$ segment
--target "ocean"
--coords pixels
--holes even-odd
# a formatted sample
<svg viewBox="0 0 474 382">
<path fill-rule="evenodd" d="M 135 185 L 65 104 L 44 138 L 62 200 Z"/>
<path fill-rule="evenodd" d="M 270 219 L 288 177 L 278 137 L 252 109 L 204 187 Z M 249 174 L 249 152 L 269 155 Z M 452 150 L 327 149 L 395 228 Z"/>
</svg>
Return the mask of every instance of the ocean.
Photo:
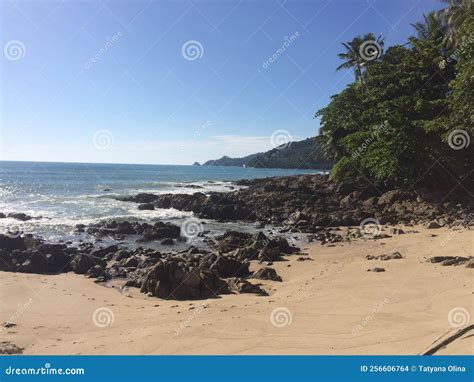
<svg viewBox="0 0 474 382">
<path fill-rule="evenodd" d="M 159 220 L 180 224 L 193 214 L 172 209 L 159 209 L 152 211 L 139 211 L 135 203 L 118 201 L 115 197 L 143 193 L 165 194 L 163 193 L 229 192 L 239 187 L 234 184 L 236 180 L 320 172 L 315 170 L 273 169 L 265 169 L 229 167 L 115 164 L 29 162 L 0 161 L 0 191 L 3 203 L 1 211 L 5 214 L 22 212 L 35 218 L 24 222 L 11 218 L 0 219 L 0 228 L 2 232 L 19 230 L 24 233 L 31 233 L 52 241 L 76 241 L 92 239 L 74 232 L 77 224 L 90 224 L 109 219 L 148 222 L 152 223 Z M 217 235 L 228 229 L 247 231 L 253 228 L 239 223 L 220 223 L 213 221 L 206 221 L 206 229 Z"/>
</svg>

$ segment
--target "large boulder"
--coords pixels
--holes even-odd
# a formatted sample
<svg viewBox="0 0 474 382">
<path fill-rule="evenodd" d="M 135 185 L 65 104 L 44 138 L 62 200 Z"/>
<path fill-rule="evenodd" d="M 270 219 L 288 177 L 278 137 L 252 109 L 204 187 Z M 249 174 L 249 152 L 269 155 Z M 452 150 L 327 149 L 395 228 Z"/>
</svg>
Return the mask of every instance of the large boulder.
<svg viewBox="0 0 474 382">
<path fill-rule="evenodd" d="M 181 258 L 169 258 L 171 259 L 161 260 L 150 270 L 142 284 L 141 288 L 141 292 L 148 293 L 153 296 L 165 299 L 174 299 L 178 300 L 204 298 L 213 296 L 224 293 L 228 293 L 228 289 L 225 283 L 220 279 L 216 273 L 202 268 L 194 262 L 189 262 L 185 261 Z"/>
<path fill-rule="evenodd" d="M 75 274 L 86 274 L 88 270 L 96 265 L 101 265 L 99 266 L 106 267 L 106 262 L 102 259 L 98 257 L 92 255 L 86 254 L 78 254 L 73 257 L 71 263 L 71 267 Z"/>
<path fill-rule="evenodd" d="M 277 281 L 281 282 L 282 278 L 278 275 L 275 269 L 268 267 L 264 267 L 253 273 L 252 278 L 256 279 L 267 280 Z"/>
<path fill-rule="evenodd" d="M 2 234 L 0 234 L 0 249 L 3 249 L 9 251 L 16 249 L 25 249 L 25 245 L 22 238 L 19 236 L 14 236 Z"/>
</svg>

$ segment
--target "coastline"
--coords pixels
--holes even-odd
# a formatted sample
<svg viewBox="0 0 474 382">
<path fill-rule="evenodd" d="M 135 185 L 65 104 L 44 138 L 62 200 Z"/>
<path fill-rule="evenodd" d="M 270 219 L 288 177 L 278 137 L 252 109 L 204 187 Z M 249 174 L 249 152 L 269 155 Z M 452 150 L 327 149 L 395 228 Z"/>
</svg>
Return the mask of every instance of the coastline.
<svg viewBox="0 0 474 382">
<path fill-rule="evenodd" d="M 418 231 L 380 240 L 362 240 L 325 246 L 315 242 L 302 249 L 312 260 L 298 261 L 298 256 L 291 255 L 273 265 L 284 282 L 258 280 L 270 296 L 242 295 L 225 295 L 218 298 L 188 301 L 163 300 L 141 294 L 133 287 L 125 295 L 116 288 L 105 288 L 82 276 L 69 273 L 57 275 L 43 275 L 1 272 L 3 279 L 1 321 L 6 321 L 15 315 L 15 327 L 4 329 L 3 339 L 25 349 L 23 354 L 421 354 L 441 337 L 458 329 L 459 322 L 449 322 L 449 314 L 454 309 L 463 309 L 473 316 L 470 270 L 463 266 L 444 266 L 429 263 L 425 260 L 441 251 L 443 255 L 463 256 L 472 252 L 471 232 L 467 230 L 454 231 L 444 228 L 429 230 L 422 227 L 399 227 L 401 229 Z M 473 337 L 468 333 L 435 354 L 468 354 L 472 351 Z M 95 325 L 91 316 L 97 308 L 107 308 L 113 312 L 113 323 L 104 327 Z M 399 251 L 405 258 L 388 261 L 367 260 L 366 255 L 377 255 Z M 281 320 L 271 323 L 272 311 L 283 308 L 290 312 L 290 317 L 281 309 Z M 18 315 L 18 303 L 33 301 Z M 385 272 L 366 272 L 372 266 L 385 267 Z M 251 270 L 260 267 L 256 261 L 252 261 Z"/>
</svg>

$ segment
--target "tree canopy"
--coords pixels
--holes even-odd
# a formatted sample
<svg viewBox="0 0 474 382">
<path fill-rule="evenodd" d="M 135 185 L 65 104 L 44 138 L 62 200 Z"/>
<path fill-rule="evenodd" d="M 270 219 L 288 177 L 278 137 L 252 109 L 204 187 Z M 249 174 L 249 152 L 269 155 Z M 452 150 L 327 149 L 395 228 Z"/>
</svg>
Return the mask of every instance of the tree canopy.
<svg viewBox="0 0 474 382">
<path fill-rule="evenodd" d="M 361 45 L 373 43 L 380 46 L 381 39 L 375 40 L 371 32 L 363 37 L 357 36 L 351 43 L 343 44 L 346 50 L 338 56 L 345 61 L 338 69 L 355 68 L 356 81 L 334 96 L 326 107 L 316 112 L 321 122 L 320 133 L 326 156 L 336 161 L 331 174 L 335 178 L 364 177 L 376 183 L 393 186 L 438 185 L 450 178 L 462 179 L 472 170 L 473 146 L 469 143 L 473 134 L 474 118 L 472 109 L 474 101 L 474 15 L 472 7 L 462 9 L 469 9 L 470 15 L 462 17 L 461 25 L 459 13 L 455 18 L 450 12 L 459 12 L 458 8 L 453 6 L 444 11 L 426 15 L 423 21 L 414 25 L 416 35 L 410 38 L 407 44 L 390 47 L 374 60 L 357 51 Z M 446 44 L 448 34 L 453 34 L 457 37 L 453 45 Z"/>
</svg>

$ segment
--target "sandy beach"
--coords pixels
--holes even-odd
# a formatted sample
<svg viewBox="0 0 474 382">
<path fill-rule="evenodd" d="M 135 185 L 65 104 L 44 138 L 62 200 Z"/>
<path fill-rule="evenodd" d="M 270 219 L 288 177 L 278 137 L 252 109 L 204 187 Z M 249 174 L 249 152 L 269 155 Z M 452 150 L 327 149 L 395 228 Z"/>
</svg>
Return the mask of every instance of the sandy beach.
<svg viewBox="0 0 474 382">
<path fill-rule="evenodd" d="M 164 300 L 143 295 L 135 287 L 122 292 L 118 287 L 104 287 L 83 276 L 74 274 L 45 275 L 2 272 L 0 321 L 14 323 L 8 328 L 2 328 L 2 340 L 24 348 L 24 354 L 421 354 L 440 341 L 469 326 L 474 315 L 472 270 L 463 265 L 443 266 L 426 262 L 431 256 L 473 256 L 473 230 L 427 229 L 419 226 L 401 227 L 407 233 L 380 240 L 359 239 L 350 243 L 338 243 L 327 247 L 315 242 L 301 248 L 310 258 L 302 262 L 299 255 L 289 255 L 273 266 L 284 282 L 257 280 L 270 296 L 258 296 L 250 294 L 226 295 L 213 299 L 186 301 Z M 474 341 L 471 330 L 439 350 L 434 354 L 474 354 Z M 365 259 L 369 255 L 376 256 L 397 251 L 405 258 L 385 261 Z M 385 272 L 367 272 L 373 267 L 384 268 Z M 262 266 L 253 260 L 251 271 Z"/>
</svg>

